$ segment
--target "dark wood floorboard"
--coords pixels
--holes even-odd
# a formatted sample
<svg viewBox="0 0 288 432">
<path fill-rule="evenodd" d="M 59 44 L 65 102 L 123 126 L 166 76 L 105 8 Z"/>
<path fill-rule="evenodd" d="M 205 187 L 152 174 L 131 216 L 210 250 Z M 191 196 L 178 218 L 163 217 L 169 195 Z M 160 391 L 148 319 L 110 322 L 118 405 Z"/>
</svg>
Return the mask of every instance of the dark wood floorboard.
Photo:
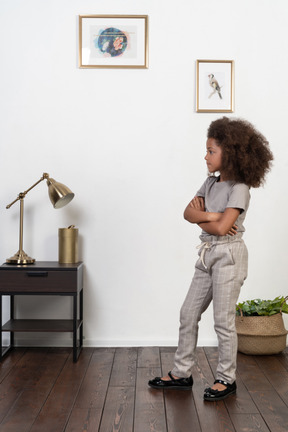
<svg viewBox="0 0 288 432">
<path fill-rule="evenodd" d="M 73 363 L 72 349 L 65 348 L 14 349 L 0 362 L 0 432 L 178 432 L 288 432 L 288 347 L 283 353 L 273 356 L 247 356 L 238 352 L 237 383 L 237 394 L 217 403 L 203 402 L 203 389 L 213 383 L 217 364 L 218 352 L 216 347 L 197 348 L 197 361 L 193 368 L 194 385 L 192 391 L 159 391 L 146 386 L 149 379 L 167 373 L 172 367 L 175 347 L 141 347 L 139 348 L 84 348 L 77 363 Z"/>
</svg>

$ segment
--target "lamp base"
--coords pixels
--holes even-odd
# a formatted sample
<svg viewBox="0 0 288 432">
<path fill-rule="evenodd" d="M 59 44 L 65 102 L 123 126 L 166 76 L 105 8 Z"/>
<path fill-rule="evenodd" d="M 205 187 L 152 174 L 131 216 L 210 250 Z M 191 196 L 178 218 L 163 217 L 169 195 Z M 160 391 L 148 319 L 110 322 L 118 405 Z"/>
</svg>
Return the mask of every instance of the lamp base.
<svg viewBox="0 0 288 432">
<path fill-rule="evenodd" d="M 6 258 L 6 263 L 9 264 L 16 264 L 20 265 L 33 264 L 35 261 L 35 259 L 30 257 L 22 250 L 18 250 L 18 252 L 13 256 L 7 259 Z"/>
</svg>

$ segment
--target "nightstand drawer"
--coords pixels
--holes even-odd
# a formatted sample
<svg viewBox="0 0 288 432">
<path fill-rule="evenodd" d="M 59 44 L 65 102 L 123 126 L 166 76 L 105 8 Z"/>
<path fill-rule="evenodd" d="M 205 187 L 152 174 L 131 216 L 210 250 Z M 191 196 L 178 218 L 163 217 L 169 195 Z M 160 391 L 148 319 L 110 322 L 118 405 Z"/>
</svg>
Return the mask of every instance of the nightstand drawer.
<svg viewBox="0 0 288 432">
<path fill-rule="evenodd" d="M 72 270 L 58 271 L 43 269 L 28 269 L 6 270 L 0 272 L 0 293 L 8 292 L 11 293 L 21 292 L 22 294 L 29 293 L 68 293 L 77 292 L 77 272 Z"/>
</svg>

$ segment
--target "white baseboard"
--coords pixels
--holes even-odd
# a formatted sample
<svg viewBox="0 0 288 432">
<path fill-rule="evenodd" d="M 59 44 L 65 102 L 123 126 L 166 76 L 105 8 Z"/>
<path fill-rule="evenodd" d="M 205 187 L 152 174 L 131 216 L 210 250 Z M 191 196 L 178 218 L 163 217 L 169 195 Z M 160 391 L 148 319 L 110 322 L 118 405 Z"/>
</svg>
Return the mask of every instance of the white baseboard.
<svg viewBox="0 0 288 432">
<path fill-rule="evenodd" d="M 178 340 L 162 340 L 164 339 L 158 340 L 99 340 L 85 339 L 83 346 L 87 347 L 146 347 L 150 346 L 169 347 L 176 347 L 178 343 Z M 217 346 L 217 340 L 207 339 L 203 339 L 198 341 L 198 346 Z"/>
<path fill-rule="evenodd" d="M 112 340 L 90 339 L 83 339 L 83 346 L 86 347 L 133 347 L 142 347 L 155 346 L 164 347 L 169 346 L 176 347 L 178 342 L 177 340 L 173 340 L 169 339 L 165 340 L 161 339 L 161 340 L 154 339 L 144 340 L 146 339 L 140 340 L 119 340 L 110 339 Z M 20 347 L 72 347 L 72 337 L 62 337 L 54 335 L 53 337 L 49 337 L 45 336 L 37 337 L 30 336 L 24 337 L 19 337 L 15 338 L 15 346 Z M 217 346 L 217 339 L 200 339 L 198 342 L 198 346 Z M 8 343 L 3 340 L 3 345 L 6 345 Z"/>
</svg>

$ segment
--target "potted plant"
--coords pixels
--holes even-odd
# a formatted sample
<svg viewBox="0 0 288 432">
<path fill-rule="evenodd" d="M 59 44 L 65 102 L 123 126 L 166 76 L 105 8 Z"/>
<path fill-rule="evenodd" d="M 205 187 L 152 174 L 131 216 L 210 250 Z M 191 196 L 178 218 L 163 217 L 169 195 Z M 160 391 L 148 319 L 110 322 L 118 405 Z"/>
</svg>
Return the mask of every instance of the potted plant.
<svg viewBox="0 0 288 432">
<path fill-rule="evenodd" d="M 275 354 L 279 353 L 285 349 L 287 332 L 284 325 L 282 313 L 288 313 L 288 306 L 286 302 L 288 298 L 279 296 L 272 300 L 264 300 L 258 299 L 245 301 L 236 305 L 236 327 L 238 338 L 238 351 L 246 354 L 261 355 Z"/>
</svg>

